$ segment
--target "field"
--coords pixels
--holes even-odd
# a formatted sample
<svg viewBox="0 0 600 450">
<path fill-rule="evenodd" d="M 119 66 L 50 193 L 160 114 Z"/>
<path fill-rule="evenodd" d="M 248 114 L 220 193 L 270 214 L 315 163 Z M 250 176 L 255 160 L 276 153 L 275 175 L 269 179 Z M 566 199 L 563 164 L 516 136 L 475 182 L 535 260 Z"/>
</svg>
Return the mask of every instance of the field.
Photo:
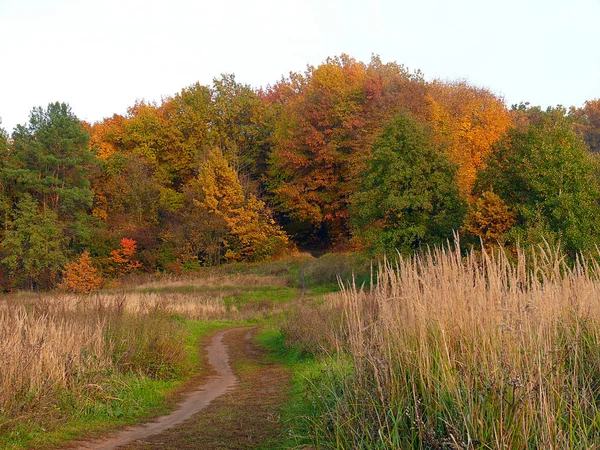
<svg viewBox="0 0 600 450">
<path fill-rule="evenodd" d="M 600 268 L 594 260 L 570 262 L 558 251 L 545 247 L 507 255 L 500 252 L 463 254 L 451 248 L 437 249 L 414 257 L 387 261 L 376 267 L 354 255 L 326 255 L 317 259 L 306 256 L 267 264 L 230 266 L 174 277 L 132 278 L 119 289 L 83 297 L 50 294 L 5 296 L 0 302 L 0 449 L 53 448 L 84 431 L 91 435 L 167 411 L 185 383 L 204 374 L 203 361 L 197 347 L 215 330 L 243 324 L 263 327 L 257 341 L 270 353 L 268 367 L 254 353 L 235 367 L 245 383 L 237 398 L 234 392 L 205 414 L 203 428 L 223 417 L 220 407 L 233 411 L 259 407 L 251 383 L 258 383 L 267 367 L 290 386 L 273 405 L 288 398 L 276 415 L 278 422 L 266 448 L 405 449 L 597 448 L 600 443 Z M 190 436 L 184 428 L 171 436 Z M 217 434 L 227 426 L 209 427 Z M 232 341 L 237 353 L 244 351 Z"/>
<path fill-rule="evenodd" d="M 240 324 L 267 322 L 299 294 L 286 278 L 266 273 L 223 273 L 208 270 L 202 273 L 174 278 L 150 277 L 131 279 L 120 289 L 87 296 L 23 293 L 4 296 L 0 301 L 0 448 L 38 448 L 55 444 L 85 431 L 107 429 L 126 423 L 134 423 L 147 417 L 167 411 L 173 392 L 191 378 L 201 376 L 204 370 L 198 346 L 202 339 L 217 329 Z M 297 264 L 293 261 L 284 264 Z"/>
</svg>

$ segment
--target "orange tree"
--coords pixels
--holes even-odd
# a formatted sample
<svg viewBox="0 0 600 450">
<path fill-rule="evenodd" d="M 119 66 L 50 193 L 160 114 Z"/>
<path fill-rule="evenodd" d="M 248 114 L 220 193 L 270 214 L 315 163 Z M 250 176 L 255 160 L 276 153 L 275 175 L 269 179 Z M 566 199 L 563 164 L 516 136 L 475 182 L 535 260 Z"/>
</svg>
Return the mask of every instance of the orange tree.
<svg viewBox="0 0 600 450">
<path fill-rule="evenodd" d="M 136 258 L 137 248 L 137 244 L 135 240 L 127 238 L 122 238 L 118 249 L 112 251 L 109 260 L 109 270 L 119 276 L 121 276 L 132 273 L 142 267 L 142 265 Z"/>
<path fill-rule="evenodd" d="M 62 277 L 61 288 L 68 292 L 79 294 L 88 294 L 97 290 L 101 287 L 103 280 L 98 274 L 97 269 L 93 266 L 91 257 L 87 251 L 82 254 L 78 260 L 68 263 L 63 271 Z"/>
<path fill-rule="evenodd" d="M 461 193 L 467 200 L 473 200 L 472 193 L 477 173 L 485 166 L 485 158 L 491 153 L 493 146 L 506 131 L 511 123 L 510 115 L 503 102 L 489 91 L 471 86 L 464 82 L 446 83 L 435 81 L 429 86 L 427 98 L 428 111 L 427 120 L 433 126 L 438 144 L 458 167 L 458 185 Z"/>
<path fill-rule="evenodd" d="M 375 56 L 368 65 L 343 55 L 329 60 L 317 67 L 311 67 L 303 74 L 293 74 L 275 86 L 265 97 L 277 113 L 273 127 L 272 152 L 270 157 L 269 186 L 277 210 L 282 213 L 291 231 L 305 233 L 305 238 L 316 235 L 327 244 L 343 243 L 349 236 L 348 215 L 348 197 L 356 190 L 358 178 L 371 154 L 371 147 L 375 138 L 389 118 L 402 107 L 418 109 L 424 102 L 424 84 L 420 74 L 412 74 L 397 64 L 383 64 Z"/>
</svg>

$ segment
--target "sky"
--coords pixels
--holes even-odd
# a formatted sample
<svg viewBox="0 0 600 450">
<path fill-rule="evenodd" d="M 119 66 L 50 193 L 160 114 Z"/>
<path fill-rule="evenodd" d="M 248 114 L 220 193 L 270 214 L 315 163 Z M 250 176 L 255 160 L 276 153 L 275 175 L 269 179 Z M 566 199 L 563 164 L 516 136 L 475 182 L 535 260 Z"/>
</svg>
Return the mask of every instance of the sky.
<svg viewBox="0 0 600 450">
<path fill-rule="evenodd" d="M 508 0 L 500 1 L 464 0 L 297 0 L 293 2 L 285 0 L 0 0 L 0 126 L 11 132 L 16 124 L 26 124 L 31 108 L 57 101 L 69 103 L 78 118 L 93 122 L 125 111 L 138 100 L 159 101 L 194 83 L 209 84 L 222 73 L 235 73 L 237 81 L 257 87 L 269 85 L 292 72 L 303 71 L 308 64 L 317 65 L 329 57 L 344 53 L 367 63 L 375 53 L 385 62 L 393 61 L 423 72 L 426 79 L 464 80 L 503 96 L 508 106 L 525 101 L 544 107 L 557 105 L 578 106 L 600 95 L 600 0 Z"/>
</svg>

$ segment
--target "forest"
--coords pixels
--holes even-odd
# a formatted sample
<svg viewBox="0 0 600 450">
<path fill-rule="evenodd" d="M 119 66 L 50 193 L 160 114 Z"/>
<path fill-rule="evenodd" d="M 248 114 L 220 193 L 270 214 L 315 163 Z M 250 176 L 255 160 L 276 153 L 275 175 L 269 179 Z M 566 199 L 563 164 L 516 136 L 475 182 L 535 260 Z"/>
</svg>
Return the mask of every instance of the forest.
<svg viewBox="0 0 600 450">
<path fill-rule="evenodd" d="M 508 249 L 545 242 L 562 247 L 570 257 L 595 251 L 600 234 L 600 99 L 591 99 L 582 106 L 542 108 L 523 103 L 509 107 L 492 91 L 461 81 L 426 81 L 424 75 L 396 63 L 384 63 L 375 55 L 367 64 L 341 54 L 259 90 L 238 81 L 234 75 L 221 75 L 210 85 L 193 84 L 155 104 L 140 99 L 122 115 L 117 114 L 92 124 L 81 121 L 68 105 L 59 102 L 31 109 L 29 122 L 18 126 L 10 133 L 0 129 L 0 286 L 5 291 L 22 288 L 42 290 L 58 287 L 75 292 L 90 292 L 124 275 L 139 272 L 163 272 L 175 274 L 230 262 L 255 262 L 275 259 L 297 251 L 359 251 L 375 258 L 398 251 L 403 255 L 450 241 L 459 232 L 462 246 L 504 246 Z"/>
<path fill-rule="evenodd" d="M 194 84 L 158 102 L 138 101 L 125 112 L 92 124 L 80 120 L 68 104 L 58 102 L 32 108 L 28 122 L 9 132 L 0 129 L 0 347 L 0 450 L 76 448 L 181 449 L 213 448 L 248 449 L 587 449 L 600 448 L 600 97 L 580 105 L 543 108 L 525 102 L 509 106 L 495 93 L 464 81 L 427 80 L 424 74 L 374 56 L 366 63 L 341 54 L 261 89 L 241 83 L 231 73 L 214 79 L 211 85 Z M 196 393 L 214 396 L 183 419 L 178 414 Z M 230 380 L 218 395 L 206 387 L 220 376 Z M 149 432 L 144 422 L 167 420 L 171 427 Z M 227 368 L 211 363 L 211 354 Z"/>
</svg>

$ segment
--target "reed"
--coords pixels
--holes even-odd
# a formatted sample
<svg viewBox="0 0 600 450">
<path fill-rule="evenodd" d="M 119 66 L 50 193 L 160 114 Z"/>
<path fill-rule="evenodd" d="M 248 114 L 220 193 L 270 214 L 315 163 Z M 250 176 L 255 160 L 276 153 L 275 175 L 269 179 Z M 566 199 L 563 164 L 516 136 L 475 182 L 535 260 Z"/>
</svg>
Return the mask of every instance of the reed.
<svg viewBox="0 0 600 450">
<path fill-rule="evenodd" d="M 573 263 L 567 261 L 560 251 L 543 247 L 531 252 L 518 251 L 513 259 L 502 253 L 471 253 L 466 256 L 450 248 L 435 249 L 413 257 L 383 262 L 368 290 L 350 284 L 325 300 L 326 315 L 320 309 L 302 310 L 303 322 L 311 324 L 301 337 L 291 326 L 283 329 L 288 335 L 328 350 L 330 368 L 313 386 L 311 398 L 320 413 L 311 418 L 315 441 L 319 448 L 418 449 L 584 449 L 600 447 L 600 269 L 595 261 L 579 258 Z"/>
</svg>

